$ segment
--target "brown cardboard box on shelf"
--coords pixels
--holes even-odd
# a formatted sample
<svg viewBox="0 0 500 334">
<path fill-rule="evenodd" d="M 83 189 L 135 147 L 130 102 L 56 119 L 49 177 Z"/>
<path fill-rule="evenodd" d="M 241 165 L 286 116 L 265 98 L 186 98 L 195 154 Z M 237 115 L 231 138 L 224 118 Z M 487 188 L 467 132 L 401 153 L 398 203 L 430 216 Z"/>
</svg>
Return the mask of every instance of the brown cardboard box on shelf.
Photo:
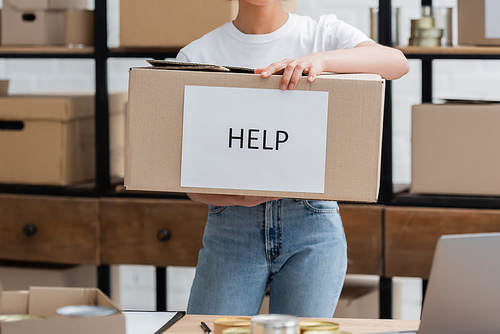
<svg viewBox="0 0 500 334">
<path fill-rule="evenodd" d="M 93 28 L 93 24 L 94 12 L 89 10 L 69 10 L 65 12 L 64 18 L 65 26 L 64 30 L 65 34 L 65 45 L 72 47 L 88 46 L 92 46 L 94 43 Z"/>
<path fill-rule="evenodd" d="M 500 2 L 496 0 L 458 0 L 458 44 L 461 45 L 484 46 L 500 46 L 500 26 L 498 18 L 498 14 L 500 11 Z M 495 8 L 487 8 L 493 6 Z"/>
<path fill-rule="evenodd" d="M 381 137 L 385 81 L 377 75 L 321 75 L 311 84 L 302 78 L 295 92 L 282 92 L 278 89 L 281 76 L 276 76 L 266 79 L 254 74 L 175 70 L 167 70 L 154 67 L 144 68 L 132 68 L 130 72 L 129 97 L 127 116 L 126 156 L 125 171 L 125 185 L 128 190 L 183 192 L 238 195 L 271 196 L 310 199 L 322 199 L 367 202 L 375 202 L 378 196 L 380 169 Z M 324 128 L 323 149 L 311 148 L 311 152 L 323 154 L 323 163 L 308 166 L 323 173 L 322 191 L 296 191 L 282 188 L 266 189 L 181 186 L 181 160 L 187 157 L 182 152 L 185 141 L 184 101 L 185 89 L 190 86 L 209 88 L 234 88 L 245 93 L 261 92 L 273 94 L 289 94 L 300 99 L 308 93 L 327 94 L 324 111 L 328 118 L 321 123 Z M 311 155 L 301 156 L 289 146 L 281 150 L 266 142 L 266 131 L 260 131 L 260 136 L 264 133 L 264 144 L 259 140 L 254 144 L 261 146 L 259 152 L 267 149 L 270 158 L 278 164 L 286 164 L 281 152 L 309 163 Z M 274 169 L 265 164 L 254 169 L 256 174 L 265 171 L 287 184 L 305 180 L 309 169 L 291 175 L 283 170 Z M 235 143 L 234 158 L 220 159 L 210 148 L 207 162 L 219 164 L 214 168 L 220 172 L 231 161 L 242 162 L 240 154 L 244 154 L 248 140 L 244 139 L 245 150 L 240 150 Z M 254 117 L 251 112 L 234 120 L 238 125 L 238 136 L 240 128 L 263 126 L 261 121 L 250 122 L 246 117 Z M 227 127 L 213 135 L 224 136 L 217 144 L 217 149 L 227 150 Z M 298 118 L 308 118 L 311 110 L 291 105 Z M 248 180 L 250 175 L 255 176 L 252 169 L 247 175 L 236 168 L 232 170 L 238 180 Z M 209 116 L 212 120 L 205 125 L 211 131 L 216 122 L 222 124 L 226 119 Z M 196 173 L 206 172 L 206 164 L 196 165 Z M 295 139 L 302 128 L 290 134 L 290 142 Z M 214 107 L 206 104 L 208 115 L 213 115 Z M 235 111 L 246 102 L 232 101 L 237 104 Z M 279 113 L 291 110 L 277 107 Z M 275 134 L 268 128 L 268 139 Z M 277 126 L 283 126 L 281 117 L 277 122 Z M 295 126 L 301 127 L 302 123 L 294 121 Z M 279 140 L 284 141 L 284 136 L 276 139 L 276 146 Z M 259 135 L 257 130 L 251 130 L 255 136 Z M 221 179 L 227 175 L 222 171 Z"/>
<path fill-rule="evenodd" d="M 8 95 L 9 81 L 10 80 L 0 80 L 0 96 L 6 96 Z"/>
<path fill-rule="evenodd" d="M 432 194 L 487 195 L 499 196 L 500 190 L 500 103 L 493 104 L 424 104 L 413 107 L 412 126 L 412 178 L 411 193 Z"/>
<path fill-rule="evenodd" d="M 67 9 L 87 9 L 87 0 L 4 0 L 1 21 L 1 41 L 2 45 L 36 45 L 40 46 L 53 45 L 64 45 L 64 14 Z"/>
<path fill-rule="evenodd" d="M 125 151 L 125 134 L 126 110 L 128 94 L 125 92 L 115 92 L 109 94 L 109 121 L 110 135 L 109 139 L 110 153 L 110 175 L 117 177 L 124 177 Z"/>
<path fill-rule="evenodd" d="M 203 0 L 145 0 L 141 1 L 131 0 L 120 0 L 120 47 L 150 47 L 171 48 L 178 49 L 201 37 L 212 30 L 234 19 L 238 9 L 238 0 L 213 0 L 209 1 Z M 285 9 L 290 12 L 296 12 L 296 0 L 286 0 Z"/>
<path fill-rule="evenodd" d="M 31 184 L 65 186 L 74 183 L 91 180 L 95 177 L 95 150 L 94 99 L 93 95 L 57 96 L 34 95 L 32 96 L 13 96 L 0 98 L 0 153 L 2 160 L 0 167 L 0 183 L 17 184 Z M 123 174 L 123 145 L 124 140 L 123 131 L 120 127 L 124 127 L 124 110 L 126 98 L 126 93 L 110 95 L 110 129 L 111 175 L 118 175 Z"/>
<path fill-rule="evenodd" d="M 0 315 L 17 314 L 40 316 L 44 318 L 10 322 L 0 322 L 0 333 L 5 334 L 31 333 L 50 334 L 62 334 L 66 333 L 85 334 L 91 333 L 96 334 L 125 334 L 125 316 L 113 302 L 99 290 L 95 288 L 61 288 L 33 287 L 26 291 L 3 291 L 1 295 L 2 302 L 0 310 Z M 92 305 L 116 309 L 117 313 L 107 316 L 83 317 L 60 316 L 56 312 L 59 308 L 74 305 Z"/>
</svg>

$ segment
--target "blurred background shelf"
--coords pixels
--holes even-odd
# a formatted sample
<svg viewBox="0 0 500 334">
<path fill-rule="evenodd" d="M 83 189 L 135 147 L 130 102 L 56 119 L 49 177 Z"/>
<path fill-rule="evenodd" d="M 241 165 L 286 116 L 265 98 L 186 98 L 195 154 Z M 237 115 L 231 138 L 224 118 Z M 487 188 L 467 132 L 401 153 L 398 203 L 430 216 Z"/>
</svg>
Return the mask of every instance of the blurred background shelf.
<svg viewBox="0 0 500 334">
<path fill-rule="evenodd" d="M 31 46 L 27 47 L 17 46 L 0 46 L 0 57 L 5 58 L 92 58 L 94 55 L 94 47 L 71 48 L 66 46 Z"/>
<path fill-rule="evenodd" d="M 440 207 L 453 208 L 486 209 L 498 209 L 500 206 L 500 197 L 486 196 L 473 196 L 451 195 L 435 195 L 413 194 L 406 192 L 395 194 L 395 195 L 391 205 L 396 206 L 406 206 L 427 207 L 442 208 Z"/>
<path fill-rule="evenodd" d="M 443 47 L 431 47 L 409 46 L 399 46 L 395 48 L 400 50 L 405 54 L 407 58 L 412 59 L 432 60 L 433 59 L 481 59 L 485 60 L 490 59 L 500 59 L 500 47 L 486 47 L 488 46 L 480 47 L 465 46 Z"/>
<path fill-rule="evenodd" d="M 109 48 L 109 57 L 122 58 L 120 57 L 135 58 L 152 58 L 156 59 L 175 58 L 180 49 L 151 48 L 130 48 L 119 47 L 115 48 Z"/>
</svg>

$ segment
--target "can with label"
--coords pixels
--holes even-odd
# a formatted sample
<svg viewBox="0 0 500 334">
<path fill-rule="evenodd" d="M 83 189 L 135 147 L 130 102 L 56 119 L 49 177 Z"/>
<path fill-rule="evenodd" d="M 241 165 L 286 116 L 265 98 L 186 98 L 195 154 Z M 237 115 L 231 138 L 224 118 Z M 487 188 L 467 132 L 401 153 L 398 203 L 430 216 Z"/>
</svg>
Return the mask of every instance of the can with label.
<svg viewBox="0 0 500 334">
<path fill-rule="evenodd" d="M 304 332 L 317 331 L 338 331 L 339 327 L 340 326 L 336 323 L 324 321 L 300 321 L 299 324 L 301 334 L 304 334 Z M 323 333 L 326 334 L 328 333 Z"/>
<path fill-rule="evenodd" d="M 251 318 L 251 324 L 252 334 L 300 334 L 299 321 L 297 317 L 288 315 L 272 314 L 263 314 Z"/>
<path fill-rule="evenodd" d="M 226 318 L 220 318 L 214 321 L 214 334 L 222 334 L 223 330 L 230 328 L 236 328 L 243 327 L 250 328 L 251 324 L 251 319 L 248 317 L 228 317 Z"/>
<path fill-rule="evenodd" d="M 249 327 L 232 327 L 222 330 L 222 334 L 251 334 L 251 328 Z"/>
</svg>

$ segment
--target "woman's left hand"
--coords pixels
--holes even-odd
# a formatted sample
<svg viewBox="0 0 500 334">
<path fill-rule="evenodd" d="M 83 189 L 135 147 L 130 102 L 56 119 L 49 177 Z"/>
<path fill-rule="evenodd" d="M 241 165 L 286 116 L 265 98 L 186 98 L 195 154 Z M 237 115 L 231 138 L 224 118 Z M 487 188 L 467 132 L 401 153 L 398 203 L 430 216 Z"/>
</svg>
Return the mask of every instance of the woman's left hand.
<svg viewBox="0 0 500 334">
<path fill-rule="evenodd" d="M 317 75 L 321 74 L 324 70 L 325 66 L 325 62 L 321 53 L 314 53 L 303 57 L 286 59 L 272 64 L 266 68 L 260 68 L 255 70 L 255 74 L 260 74 L 262 77 L 267 78 L 274 74 L 282 74 L 282 80 L 281 78 L 280 88 L 282 91 L 295 89 L 303 73 L 308 73 L 308 82 L 313 82 Z"/>
</svg>

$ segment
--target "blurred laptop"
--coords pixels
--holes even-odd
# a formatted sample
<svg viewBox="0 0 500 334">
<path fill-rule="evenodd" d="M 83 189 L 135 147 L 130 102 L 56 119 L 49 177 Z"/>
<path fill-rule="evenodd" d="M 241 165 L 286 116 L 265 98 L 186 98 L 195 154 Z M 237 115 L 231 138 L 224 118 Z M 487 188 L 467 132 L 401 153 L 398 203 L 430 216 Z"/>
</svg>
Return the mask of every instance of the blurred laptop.
<svg viewBox="0 0 500 334">
<path fill-rule="evenodd" d="M 416 331 L 387 332 L 377 334 L 396 334 L 400 333 L 409 334 L 415 333 L 422 334 L 459 334 L 482 333 L 500 333 L 500 259 L 500 233 L 488 233 L 484 234 L 467 234 L 442 236 L 438 242 L 433 261 L 421 317 L 420 328 Z"/>
</svg>

